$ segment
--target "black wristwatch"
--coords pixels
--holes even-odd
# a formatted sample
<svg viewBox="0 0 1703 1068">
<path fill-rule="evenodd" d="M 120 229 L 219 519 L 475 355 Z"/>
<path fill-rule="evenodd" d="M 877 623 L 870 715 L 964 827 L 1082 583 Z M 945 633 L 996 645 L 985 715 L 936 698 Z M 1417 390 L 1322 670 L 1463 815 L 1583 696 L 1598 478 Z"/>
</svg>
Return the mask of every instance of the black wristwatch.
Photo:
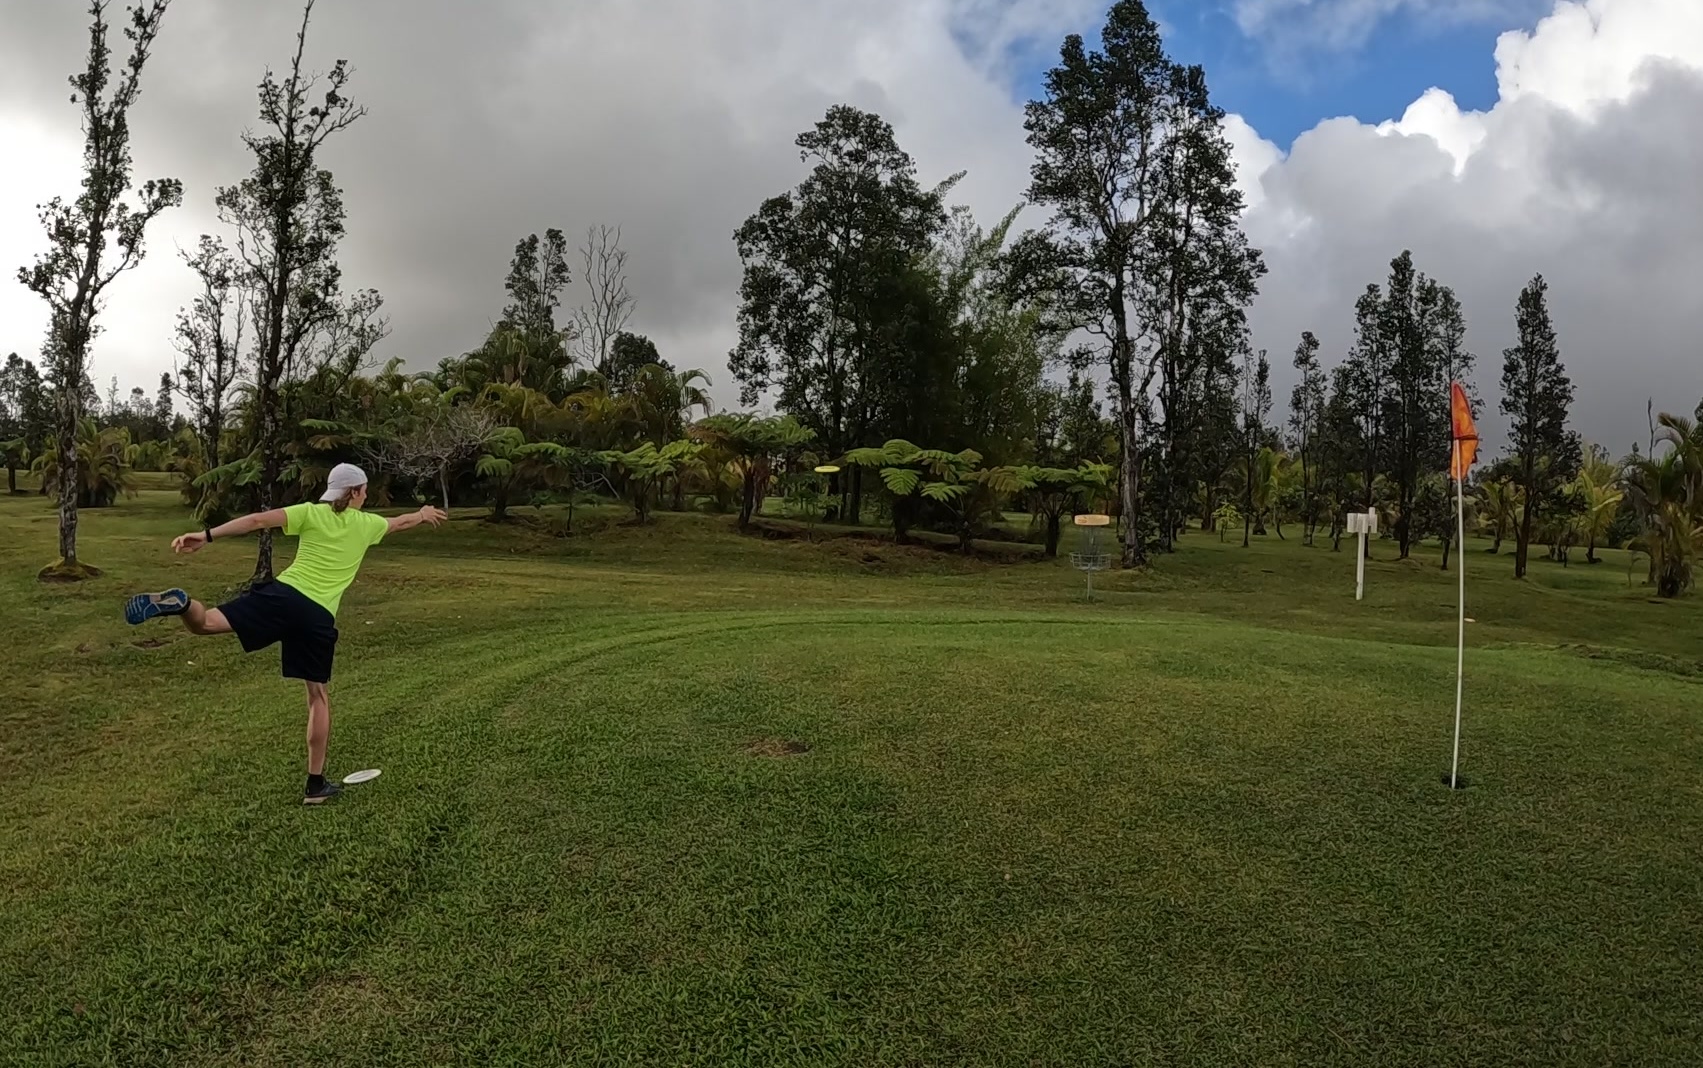
<svg viewBox="0 0 1703 1068">
<path fill-rule="evenodd" d="M 204 527 L 204 539 L 209 543 L 214 539 L 210 527 Z"/>
</svg>

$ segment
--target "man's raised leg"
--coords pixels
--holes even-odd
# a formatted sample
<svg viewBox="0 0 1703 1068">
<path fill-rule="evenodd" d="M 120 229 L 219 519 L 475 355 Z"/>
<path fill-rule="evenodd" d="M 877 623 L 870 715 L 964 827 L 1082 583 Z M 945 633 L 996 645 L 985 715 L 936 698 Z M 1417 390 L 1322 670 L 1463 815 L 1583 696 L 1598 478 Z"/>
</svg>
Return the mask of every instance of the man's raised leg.
<svg viewBox="0 0 1703 1068">
<path fill-rule="evenodd" d="M 199 601 L 190 600 L 181 615 L 185 628 L 194 634 L 204 636 L 231 633 L 233 628 L 219 608 L 209 608 Z"/>
</svg>

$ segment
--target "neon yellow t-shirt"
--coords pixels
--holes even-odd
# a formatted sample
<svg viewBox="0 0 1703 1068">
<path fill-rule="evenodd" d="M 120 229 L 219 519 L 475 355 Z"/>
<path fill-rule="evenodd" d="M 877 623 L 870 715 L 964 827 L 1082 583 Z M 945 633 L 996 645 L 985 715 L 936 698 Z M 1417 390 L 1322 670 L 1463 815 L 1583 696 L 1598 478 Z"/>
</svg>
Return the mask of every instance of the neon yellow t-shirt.
<svg viewBox="0 0 1703 1068">
<path fill-rule="evenodd" d="M 388 522 L 384 517 L 350 508 L 339 514 L 328 504 L 302 503 L 286 507 L 284 532 L 299 539 L 296 556 L 290 567 L 277 576 L 278 580 L 291 586 L 325 608 L 335 617 L 343 594 L 354 579 L 367 549 L 382 540 L 388 529 Z"/>
</svg>

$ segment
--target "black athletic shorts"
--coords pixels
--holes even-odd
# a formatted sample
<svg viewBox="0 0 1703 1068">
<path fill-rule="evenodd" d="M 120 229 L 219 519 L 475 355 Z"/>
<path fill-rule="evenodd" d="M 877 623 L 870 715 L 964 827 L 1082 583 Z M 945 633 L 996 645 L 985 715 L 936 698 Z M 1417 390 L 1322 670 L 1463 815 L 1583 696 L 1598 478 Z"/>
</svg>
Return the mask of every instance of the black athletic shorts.
<svg viewBox="0 0 1703 1068">
<path fill-rule="evenodd" d="M 232 627 L 245 652 L 254 652 L 278 643 L 281 647 L 282 676 L 311 682 L 329 683 L 338 634 L 332 614 L 288 583 L 274 581 L 255 587 L 219 608 Z"/>
</svg>

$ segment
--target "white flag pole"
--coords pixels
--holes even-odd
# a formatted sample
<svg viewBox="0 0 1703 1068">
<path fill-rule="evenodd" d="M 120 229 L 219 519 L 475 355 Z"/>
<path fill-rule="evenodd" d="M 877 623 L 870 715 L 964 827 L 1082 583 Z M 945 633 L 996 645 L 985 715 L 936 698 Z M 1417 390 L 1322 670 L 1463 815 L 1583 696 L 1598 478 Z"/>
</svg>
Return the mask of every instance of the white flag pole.
<svg viewBox="0 0 1703 1068">
<path fill-rule="evenodd" d="M 1464 541 L 1464 472 L 1457 471 L 1457 500 L 1457 570 L 1459 578 L 1459 609 L 1457 663 L 1457 681 L 1453 756 L 1450 777 L 1451 790 L 1457 789 L 1464 675 L 1465 580 L 1464 571 L 1465 548 Z M 1453 445 L 1458 459 L 1461 449 L 1461 444 L 1457 441 Z"/>
</svg>

